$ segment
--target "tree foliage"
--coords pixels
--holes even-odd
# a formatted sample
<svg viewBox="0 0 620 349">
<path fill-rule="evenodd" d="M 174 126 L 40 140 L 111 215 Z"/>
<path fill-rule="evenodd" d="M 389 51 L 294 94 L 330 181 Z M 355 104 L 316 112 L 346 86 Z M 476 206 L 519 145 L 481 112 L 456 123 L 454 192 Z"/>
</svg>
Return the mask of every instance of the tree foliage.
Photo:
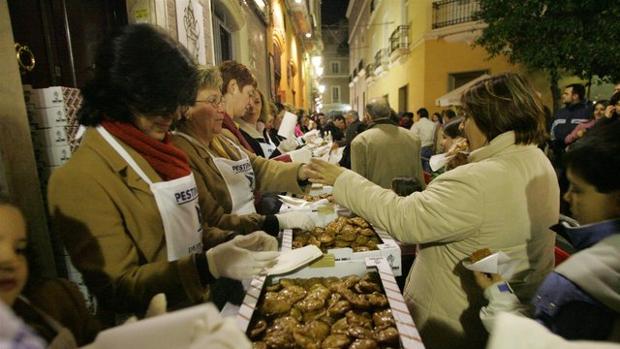
<svg viewBox="0 0 620 349">
<path fill-rule="evenodd" d="M 480 0 L 480 11 L 476 14 L 476 18 L 489 24 L 475 42 L 484 48 L 493 56 L 504 54 L 510 62 L 521 64 L 533 70 L 542 70 L 549 73 L 553 85 L 557 86 L 557 82 L 561 73 L 573 74 L 589 80 L 594 75 L 609 80 L 617 81 L 620 77 L 620 0 Z M 554 97 L 557 97 L 557 88 L 552 87 Z"/>
</svg>

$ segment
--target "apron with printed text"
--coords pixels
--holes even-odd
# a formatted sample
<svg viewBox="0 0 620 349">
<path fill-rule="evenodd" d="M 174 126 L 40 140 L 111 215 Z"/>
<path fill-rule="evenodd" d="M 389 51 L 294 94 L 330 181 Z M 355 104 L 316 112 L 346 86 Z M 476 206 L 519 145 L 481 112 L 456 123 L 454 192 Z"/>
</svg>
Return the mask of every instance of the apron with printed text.
<svg viewBox="0 0 620 349">
<path fill-rule="evenodd" d="M 100 126 L 96 128 L 103 137 L 131 167 L 149 186 L 157 204 L 165 233 L 168 261 L 174 261 L 191 254 L 203 252 L 201 214 L 198 198 L 198 192 L 193 173 L 177 179 L 154 183 L 149 179 L 131 156 L 106 129 Z"/>
</svg>

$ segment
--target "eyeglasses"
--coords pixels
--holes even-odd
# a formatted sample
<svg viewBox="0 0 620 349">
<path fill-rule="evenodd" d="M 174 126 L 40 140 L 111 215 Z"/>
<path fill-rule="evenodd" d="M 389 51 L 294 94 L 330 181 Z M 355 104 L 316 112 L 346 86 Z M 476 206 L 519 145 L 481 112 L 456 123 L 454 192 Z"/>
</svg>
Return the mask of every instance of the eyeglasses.
<svg viewBox="0 0 620 349">
<path fill-rule="evenodd" d="M 223 96 L 219 95 L 213 95 L 206 99 L 202 100 L 197 100 L 194 102 L 199 103 L 197 102 L 207 103 L 211 104 L 214 108 L 216 108 L 222 105 L 224 102 Z"/>
</svg>

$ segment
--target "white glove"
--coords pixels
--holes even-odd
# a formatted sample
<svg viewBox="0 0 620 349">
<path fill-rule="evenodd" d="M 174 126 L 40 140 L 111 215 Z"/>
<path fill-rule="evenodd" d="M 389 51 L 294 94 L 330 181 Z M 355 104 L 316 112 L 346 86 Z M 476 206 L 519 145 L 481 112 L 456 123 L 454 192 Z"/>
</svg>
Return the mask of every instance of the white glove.
<svg viewBox="0 0 620 349">
<path fill-rule="evenodd" d="M 261 252 L 265 249 L 273 249 L 273 241 L 276 239 L 263 232 L 257 232 L 244 236 L 237 236 L 232 240 L 218 245 L 208 250 L 206 254 L 209 270 L 215 278 L 226 277 L 237 280 L 249 279 L 259 274 L 264 270 L 274 265 L 280 253 L 275 251 Z M 275 244 L 277 249 L 277 240 Z"/>
<path fill-rule="evenodd" d="M 295 139 L 284 139 L 286 140 L 282 140 L 277 148 L 282 154 L 295 150 L 298 146 L 298 144 Z"/>
<path fill-rule="evenodd" d="M 256 231 L 250 234 L 237 236 L 236 242 L 236 246 L 247 249 L 253 251 L 278 251 L 278 242 L 276 238 L 270 235 L 263 231 Z"/>
<path fill-rule="evenodd" d="M 298 228 L 307 231 L 311 230 L 315 228 L 315 223 L 309 214 L 303 212 L 295 211 L 288 212 L 275 215 L 278 220 L 280 229 L 291 229 Z"/>
<path fill-rule="evenodd" d="M 152 298 L 146 311 L 145 318 L 153 317 L 155 316 L 162 315 L 167 313 L 167 299 L 165 293 L 158 293 Z"/>
<path fill-rule="evenodd" d="M 207 348 L 220 349 L 234 349 L 238 348 L 245 349 L 251 349 L 252 345 L 243 332 L 238 327 L 233 318 L 222 318 L 214 306 L 206 315 L 203 319 L 197 319 L 193 327 L 194 333 L 189 349 Z"/>
</svg>

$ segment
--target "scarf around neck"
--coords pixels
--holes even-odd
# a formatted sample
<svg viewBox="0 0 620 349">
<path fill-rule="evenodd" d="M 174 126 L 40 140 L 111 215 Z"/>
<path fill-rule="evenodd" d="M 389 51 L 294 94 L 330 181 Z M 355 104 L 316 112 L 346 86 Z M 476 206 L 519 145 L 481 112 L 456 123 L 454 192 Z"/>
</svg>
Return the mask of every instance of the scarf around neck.
<svg viewBox="0 0 620 349">
<path fill-rule="evenodd" d="M 171 144 L 171 139 L 170 134 L 167 134 L 162 142 L 150 137 L 130 123 L 111 120 L 104 120 L 101 124 L 107 131 L 140 154 L 153 168 L 160 176 L 165 181 L 176 179 L 189 175 L 191 172 L 187 156 L 182 151 Z"/>
</svg>

